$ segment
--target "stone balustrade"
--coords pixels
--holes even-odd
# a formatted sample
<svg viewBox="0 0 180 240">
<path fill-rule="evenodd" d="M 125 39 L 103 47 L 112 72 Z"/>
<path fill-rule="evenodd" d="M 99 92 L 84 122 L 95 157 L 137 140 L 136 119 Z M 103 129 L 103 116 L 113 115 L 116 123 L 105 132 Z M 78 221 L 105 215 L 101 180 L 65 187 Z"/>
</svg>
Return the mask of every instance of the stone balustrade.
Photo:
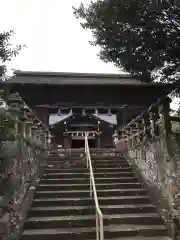
<svg viewBox="0 0 180 240">
<path fill-rule="evenodd" d="M 180 219 L 180 145 L 180 126 L 180 117 L 170 115 L 170 99 L 167 97 L 158 100 L 157 103 L 150 106 L 148 110 L 134 119 L 126 126 L 121 127 L 120 132 L 120 140 L 125 143 L 124 153 L 137 174 L 146 188 L 148 188 L 160 213 L 163 217 L 167 226 L 174 237 L 174 239 L 177 239 Z M 176 124 L 176 128 L 172 127 Z"/>
<path fill-rule="evenodd" d="M 128 124 L 120 129 L 121 134 L 121 138 L 125 139 L 127 140 L 128 148 L 132 148 L 138 145 L 144 141 L 151 139 L 151 140 L 155 138 L 163 135 L 167 137 L 172 131 L 172 121 L 176 121 L 180 122 L 180 118 L 176 117 L 170 116 L 170 104 L 171 100 L 167 97 L 166 98 L 158 100 L 157 104 L 151 105 L 147 111 L 148 112 L 142 112 L 142 114 L 134 119 Z"/>
<path fill-rule="evenodd" d="M 25 217 L 32 200 L 35 188 L 39 178 L 41 175 L 45 159 L 48 149 L 48 143 L 49 131 L 45 125 L 39 120 L 21 98 L 18 93 L 16 93 L 9 96 L 7 103 L 0 99 L 0 235 L 3 240 L 10 239 L 17 240 Z"/>
</svg>

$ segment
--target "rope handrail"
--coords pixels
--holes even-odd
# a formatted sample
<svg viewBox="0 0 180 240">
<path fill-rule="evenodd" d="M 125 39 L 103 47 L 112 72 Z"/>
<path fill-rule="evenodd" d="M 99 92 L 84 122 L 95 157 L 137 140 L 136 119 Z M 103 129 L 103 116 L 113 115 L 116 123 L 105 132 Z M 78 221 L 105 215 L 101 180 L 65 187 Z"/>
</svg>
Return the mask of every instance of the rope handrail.
<svg viewBox="0 0 180 240">
<path fill-rule="evenodd" d="M 94 197 L 96 212 L 96 240 L 104 240 L 104 234 L 103 219 L 103 215 L 100 209 L 98 200 L 96 188 L 95 183 L 93 170 L 92 166 L 90 153 L 88 141 L 88 137 L 86 134 L 85 139 L 85 151 L 87 163 L 87 169 L 89 166 L 90 176 L 90 197 L 92 197 L 92 192 L 94 196 Z"/>
</svg>

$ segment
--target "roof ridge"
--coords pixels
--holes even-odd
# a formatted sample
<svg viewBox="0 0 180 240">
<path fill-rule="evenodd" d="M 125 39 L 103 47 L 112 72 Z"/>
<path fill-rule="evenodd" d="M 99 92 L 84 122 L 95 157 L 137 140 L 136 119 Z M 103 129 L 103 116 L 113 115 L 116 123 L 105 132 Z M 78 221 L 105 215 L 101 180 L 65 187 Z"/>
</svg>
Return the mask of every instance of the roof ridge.
<svg viewBox="0 0 180 240">
<path fill-rule="evenodd" d="M 25 71 L 17 70 L 13 72 L 15 73 L 13 74 L 21 76 L 19 75 L 28 76 L 26 75 L 33 76 L 37 76 L 35 75 L 42 76 L 64 76 L 81 77 L 86 77 L 84 76 L 91 77 L 106 77 L 119 78 L 123 77 L 124 78 L 130 78 L 135 80 L 136 82 L 137 80 L 133 78 L 130 74 L 122 73 L 99 73 L 77 72 L 60 72 L 38 71 Z"/>
</svg>

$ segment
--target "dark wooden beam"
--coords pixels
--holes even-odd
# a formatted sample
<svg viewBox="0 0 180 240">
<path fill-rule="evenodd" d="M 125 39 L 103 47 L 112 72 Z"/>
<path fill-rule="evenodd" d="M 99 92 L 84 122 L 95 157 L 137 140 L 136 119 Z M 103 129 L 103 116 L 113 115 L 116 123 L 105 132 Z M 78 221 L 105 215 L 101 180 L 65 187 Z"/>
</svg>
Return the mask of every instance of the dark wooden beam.
<svg viewBox="0 0 180 240">
<path fill-rule="evenodd" d="M 42 105 L 46 104 L 50 105 L 65 103 L 67 103 L 70 107 L 72 102 L 77 106 L 82 106 L 86 107 L 91 106 L 114 106 L 119 107 L 125 104 L 136 106 L 142 105 L 144 106 L 148 106 L 157 101 L 158 98 L 166 95 L 169 93 L 169 89 L 167 85 L 123 85 L 119 86 L 111 85 L 107 86 L 102 84 L 97 86 L 89 85 L 73 85 L 75 86 L 57 85 L 59 86 L 49 84 L 45 85 L 37 84 L 14 84 L 10 84 L 11 92 L 19 92 L 24 101 L 32 108 L 38 105 Z"/>
</svg>

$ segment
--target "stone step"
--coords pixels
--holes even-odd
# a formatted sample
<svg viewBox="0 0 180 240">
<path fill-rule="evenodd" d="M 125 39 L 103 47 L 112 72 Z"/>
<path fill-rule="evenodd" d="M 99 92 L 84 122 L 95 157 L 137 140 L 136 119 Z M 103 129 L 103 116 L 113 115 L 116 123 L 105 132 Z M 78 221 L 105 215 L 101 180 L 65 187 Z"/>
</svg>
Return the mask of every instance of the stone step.
<svg viewBox="0 0 180 240">
<path fill-rule="evenodd" d="M 60 154 L 56 154 L 50 155 L 45 159 L 48 160 L 66 160 L 71 161 L 78 160 L 82 158 L 83 158 L 84 154 L 85 153 L 81 153 L 73 156 L 63 155 L 61 152 Z"/>
<path fill-rule="evenodd" d="M 120 157 L 116 158 L 110 158 L 112 159 L 103 158 L 99 159 L 91 158 L 92 161 L 97 162 L 107 162 L 105 163 L 115 162 L 113 161 L 117 162 L 119 161 L 120 162 L 126 162 L 128 161 L 124 158 L 118 158 Z"/>
<path fill-rule="evenodd" d="M 89 179 L 89 174 L 82 174 L 77 176 L 75 173 L 74 175 L 68 174 L 70 175 L 66 174 L 68 175 L 55 175 L 55 176 L 53 179 L 52 177 L 50 178 L 46 175 L 45 174 L 41 180 L 41 183 L 53 183 L 60 182 L 60 183 L 65 180 L 71 180 L 69 179 L 76 181 Z M 115 182 L 118 179 L 124 181 L 124 179 L 128 178 L 127 181 L 130 178 L 134 178 L 134 173 L 130 172 L 126 172 L 122 173 L 116 174 L 111 174 L 111 173 L 107 175 L 108 174 L 100 174 L 94 173 L 95 182 L 96 181 L 98 182 L 99 179 L 105 180 L 107 182 L 111 181 L 111 179 L 115 179 Z"/>
<path fill-rule="evenodd" d="M 53 179 L 62 178 L 80 178 L 85 176 L 89 177 L 89 172 L 75 173 L 74 171 L 73 173 L 69 172 L 70 173 L 44 173 L 42 180 L 43 179 L 48 179 L 55 178 Z M 94 177 L 99 177 L 97 176 L 102 177 L 100 176 L 105 177 L 114 177 L 119 176 L 117 177 L 124 176 L 134 176 L 134 173 L 130 170 L 131 171 L 117 172 L 108 172 L 104 173 L 100 172 L 101 173 L 95 172 L 94 173 Z"/>
<path fill-rule="evenodd" d="M 50 196 L 53 198 L 60 198 L 75 197 L 73 196 L 80 197 L 89 197 L 90 195 L 90 190 L 72 190 L 66 191 L 68 190 L 65 190 L 61 191 L 36 191 L 36 198 L 47 198 Z M 111 196 L 130 196 L 145 195 L 147 194 L 147 190 L 143 189 L 101 189 L 103 190 L 98 190 L 97 193 L 98 197 Z"/>
<path fill-rule="evenodd" d="M 45 186 L 49 189 L 53 189 L 58 187 L 55 185 L 65 184 L 70 184 L 77 183 L 75 184 L 87 183 L 89 182 L 89 178 L 88 177 L 84 177 L 84 178 L 73 178 L 55 179 L 42 179 L 41 178 L 39 187 L 40 189 L 42 185 L 47 185 Z M 128 183 L 133 183 L 138 181 L 137 178 L 133 177 L 120 177 L 112 178 L 114 177 L 108 178 L 104 177 L 98 178 L 96 176 L 95 181 L 96 184 L 101 183 L 125 183 L 130 182 Z"/>
<path fill-rule="evenodd" d="M 138 182 L 137 178 L 135 177 L 107 177 L 109 178 L 105 177 L 95 177 L 95 183 L 103 183 L 101 182 L 106 183 L 121 183 L 134 182 Z"/>
<path fill-rule="evenodd" d="M 70 156 L 60 156 L 56 154 L 57 155 L 52 155 L 46 158 L 46 160 L 65 160 L 70 161 L 79 160 L 80 158 L 80 154 L 74 156 L 68 157 Z M 81 153 L 81 155 L 83 154 L 85 153 Z"/>
<path fill-rule="evenodd" d="M 95 212 L 95 207 L 93 206 L 55 206 L 53 207 L 35 207 L 31 209 L 29 213 L 29 217 L 42 216 L 48 216 L 75 215 L 83 215 L 94 214 Z M 156 207 L 150 204 L 138 204 L 136 205 L 110 205 L 100 206 L 101 210 L 103 214 L 112 214 L 117 213 L 115 214 L 134 213 L 155 213 L 156 211 Z"/>
<path fill-rule="evenodd" d="M 97 190 L 100 189 L 122 189 L 131 188 L 135 189 L 143 187 L 142 186 L 140 183 L 136 182 L 134 183 L 100 183 L 96 184 L 96 188 Z M 58 186 L 55 186 L 54 189 L 55 190 L 88 190 L 90 189 L 89 180 L 88 183 L 76 184 L 58 184 Z M 37 190 L 49 190 L 46 187 L 46 185 L 39 185 L 37 188 Z"/>
<path fill-rule="evenodd" d="M 54 187 L 53 185 L 69 184 L 72 184 L 70 183 L 74 184 L 89 183 L 89 177 L 87 176 L 83 176 L 85 177 L 77 178 L 61 178 L 51 179 L 53 178 L 43 179 L 43 177 L 40 181 L 40 183 L 39 187 L 41 187 L 41 185 L 47 185 L 47 189 L 48 188 L 52 185 L 53 189 Z"/>
<path fill-rule="evenodd" d="M 120 177 L 133 177 L 135 175 L 132 171 L 126 172 L 113 172 L 99 173 L 95 171 L 94 172 L 94 177 L 97 178 L 101 177 L 105 178 L 103 177 L 107 178 Z"/>
<path fill-rule="evenodd" d="M 111 160 L 103 159 L 92 159 L 92 163 L 96 164 L 97 163 L 109 163 L 107 164 L 116 163 L 127 163 L 127 160 L 123 159 L 119 159 L 121 158 L 117 159 L 109 159 Z"/>
<path fill-rule="evenodd" d="M 94 160 L 110 160 L 108 161 L 113 160 L 117 160 L 115 159 L 119 160 L 119 159 L 123 160 L 124 159 L 125 161 L 125 158 L 120 156 L 102 156 L 104 155 L 99 156 L 95 156 L 91 155 L 91 159 Z"/>
<path fill-rule="evenodd" d="M 124 163 L 98 163 L 94 164 L 93 169 L 102 168 L 114 168 L 125 167 L 129 167 L 130 165 L 126 162 Z"/>
<path fill-rule="evenodd" d="M 91 227 L 87 227 L 85 228 L 68 228 L 46 229 L 26 230 L 24 231 L 22 236 L 22 240 L 33 240 L 37 238 L 39 240 L 49 240 L 50 238 L 54 240 L 60 240 L 58 239 L 69 240 L 76 240 L 95 239 L 96 237 L 96 229 Z M 135 225 L 137 226 L 131 225 L 109 225 L 111 226 L 104 227 L 104 232 L 105 238 L 111 238 L 109 239 L 120 237 L 136 236 L 145 237 L 150 237 L 167 236 L 167 231 L 165 227 L 161 225 L 153 225 L 149 226 L 143 225 Z"/>
<path fill-rule="evenodd" d="M 94 215 L 78 216 L 80 215 L 74 216 L 64 216 L 42 217 L 35 217 L 29 218 L 24 227 L 26 229 L 58 228 L 60 225 L 62 228 L 83 227 L 90 226 L 92 227 L 96 225 L 96 220 L 95 213 Z M 103 222 L 104 226 L 108 225 L 119 224 L 123 224 L 144 225 L 158 225 L 163 224 L 162 220 L 157 213 L 140 213 L 136 214 L 119 214 L 107 215 L 103 215 Z"/>
<path fill-rule="evenodd" d="M 84 159 L 78 159 L 74 160 L 70 159 L 72 160 L 66 159 L 52 159 L 50 160 L 49 158 L 46 162 L 49 164 L 65 164 L 69 165 L 78 164 L 82 164 L 86 163 L 86 160 Z"/>
<path fill-rule="evenodd" d="M 90 198 L 89 185 L 89 169 L 86 168 L 86 161 L 77 156 L 72 159 L 56 157 L 47 158 L 47 164 L 44 170 L 44 174 L 36 191 L 35 197 L 28 215 L 29 218 L 26 223 L 24 232 L 21 240 L 49 240 L 50 238 L 53 240 L 85 240 L 96 239 L 96 218 L 94 198 Z M 100 208 L 104 216 L 104 227 L 105 239 L 130 240 L 170 240 L 162 238 L 168 235 L 167 230 L 164 226 L 161 218 L 156 212 L 156 208 L 150 203 L 150 199 L 147 195 L 147 190 L 143 189 L 134 174 L 131 167 L 123 157 L 105 156 L 96 156 L 92 158 L 95 180 Z"/>
<path fill-rule="evenodd" d="M 32 205 L 33 207 L 50 206 L 94 206 L 94 199 L 88 198 L 77 198 L 73 197 L 75 198 L 35 198 L 33 201 Z M 109 205 L 132 204 L 150 204 L 150 198 L 147 196 L 113 196 L 109 197 L 100 197 L 98 198 L 100 206 L 101 205 L 105 205 L 109 204 Z"/>
<path fill-rule="evenodd" d="M 84 168 L 87 169 L 86 164 L 86 162 L 79 163 L 73 164 L 68 163 L 64 164 L 66 163 L 57 162 L 51 161 L 53 162 L 47 162 L 49 163 L 45 164 L 45 168 L 58 168 L 65 169 L 69 168 L 74 169 Z"/>
<path fill-rule="evenodd" d="M 81 166 L 81 167 L 85 166 L 86 167 L 87 162 L 84 160 L 71 162 L 69 161 L 56 161 L 52 160 L 54 161 L 49 161 L 45 162 L 48 163 L 45 165 L 50 165 L 59 166 L 63 167 L 63 166 L 68 167 L 75 168 L 73 167 L 77 168 Z M 123 166 L 127 166 L 125 165 L 129 166 L 128 162 L 126 161 L 117 160 L 115 161 L 102 161 L 104 160 L 99 161 L 93 160 L 92 163 L 92 165 L 97 166 L 101 165 L 114 166 L 118 165 Z"/>
<path fill-rule="evenodd" d="M 172 238 L 168 237 L 160 237 L 162 236 L 156 237 L 144 237 L 138 236 L 134 236 L 132 237 L 126 237 L 112 238 L 106 238 L 106 240 L 173 240 Z M 87 239 L 85 240 L 89 240 L 91 239 Z"/>
<path fill-rule="evenodd" d="M 61 152 L 61 156 L 60 154 L 49 155 L 47 158 L 46 156 L 46 160 L 56 159 L 63 160 L 69 160 L 70 161 L 76 159 L 77 160 L 81 158 L 79 157 L 82 157 L 84 153 L 85 152 L 80 153 L 76 154 L 78 155 L 74 155 L 70 156 L 66 155 L 63 156 Z"/>
<path fill-rule="evenodd" d="M 64 168 L 60 169 L 51 167 L 50 166 L 48 167 L 46 166 L 44 170 L 44 173 L 51 173 L 49 174 L 58 173 L 85 173 L 83 172 L 88 173 L 89 171 L 86 167 L 74 169 L 75 168 Z M 120 167 L 114 168 L 97 168 L 95 170 L 93 166 L 94 173 L 95 172 L 99 173 L 114 172 L 123 172 L 132 171 L 132 168 L 130 167 L 126 167 L 122 168 L 120 165 Z"/>
</svg>

